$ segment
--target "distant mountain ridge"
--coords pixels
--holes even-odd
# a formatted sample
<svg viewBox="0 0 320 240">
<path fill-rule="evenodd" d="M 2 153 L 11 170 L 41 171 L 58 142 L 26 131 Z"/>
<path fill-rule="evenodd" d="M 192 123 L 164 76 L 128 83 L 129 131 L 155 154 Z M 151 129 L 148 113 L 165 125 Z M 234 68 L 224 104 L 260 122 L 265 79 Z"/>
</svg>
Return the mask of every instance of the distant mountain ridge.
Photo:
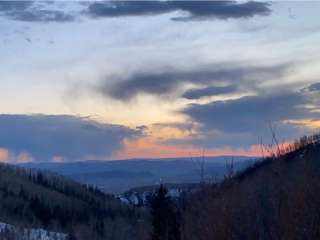
<svg viewBox="0 0 320 240">
<path fill-rule="evenodd" d="M 256 158 L 241 156 L 222 156 L 218 157 L 177 158 L 157 159 L 137 159 L 106 161 L 98 161 L 94 160 L 74 162 L 58 163 L 49 163 L 45 162 L 39 163 L 28 163 L 19 165 L 24 167 L 52 171 L 63 175 L 85 184 L 92 184 L 107 192 L 114 193 L 121 193 L 127 191 L 131 188 L 157 184 L 160 181 L 168 183 L 198 183 L 201 179 L 201 166 L 203 169 L 203 174 L 206 179 L 214 180 L 218 180 L 222 179 L 226 171 L 226 165 L 234 162 L 235 170 L 241 170 L 252 164 Z"/>
</svg>

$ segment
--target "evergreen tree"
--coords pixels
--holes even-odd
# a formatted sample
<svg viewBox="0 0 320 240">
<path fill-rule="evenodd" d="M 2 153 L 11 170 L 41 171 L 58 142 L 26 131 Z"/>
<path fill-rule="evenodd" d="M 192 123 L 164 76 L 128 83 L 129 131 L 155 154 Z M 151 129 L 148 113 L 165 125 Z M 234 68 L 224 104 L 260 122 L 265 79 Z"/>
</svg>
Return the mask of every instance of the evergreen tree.
<svg viewBox="0 0 320 240">
<path fill-rule="evenodd" d="M 177 210 L 173 202 L 167 194 L 168 192 L 166 188 L 162 184 L 154 195 L 152 199 L 151 205 L 152 221 L 152 229 L 151 240 L 180 240 L 180 228 L 178 218 Z"/>
<path fill-rule="evenodd" d="M 67 236 L 67 240 L 77 240 L 77 238 L 74 231 L 74 230 L 72 226 L 71 228 L 68 235 Z"/>
</svg>

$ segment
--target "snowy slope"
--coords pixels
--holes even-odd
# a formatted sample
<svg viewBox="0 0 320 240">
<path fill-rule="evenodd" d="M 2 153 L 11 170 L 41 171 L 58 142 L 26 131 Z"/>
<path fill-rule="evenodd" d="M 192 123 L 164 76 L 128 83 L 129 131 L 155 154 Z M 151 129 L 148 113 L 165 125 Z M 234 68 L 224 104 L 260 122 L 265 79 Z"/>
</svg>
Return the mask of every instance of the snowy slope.
<svg viewBox="0 0 320 240">
<path fill-rule="evenodd" d="M 20 240 L 66 240 L 67 238 L 67 234 L 56 232 L 50 232 L 43 229 L 24 228 L 16 227 L 12 225 L 5 223 L 0 222 L 0 239 L 8 238 L 10 239 L 12 238 Z"/>
</svg>

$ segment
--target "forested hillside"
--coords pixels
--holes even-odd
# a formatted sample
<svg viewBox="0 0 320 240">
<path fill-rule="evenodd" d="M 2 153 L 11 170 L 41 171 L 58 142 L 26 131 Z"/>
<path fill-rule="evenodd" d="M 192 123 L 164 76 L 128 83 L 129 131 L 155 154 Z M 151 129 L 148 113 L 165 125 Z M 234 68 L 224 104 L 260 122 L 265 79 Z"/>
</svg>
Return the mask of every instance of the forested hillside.
<svg viewBox="0 0 320 240">
<path fill-rule="evenodd" d="M 306 137 L 290 145 L 285 151 L 277 147 L 274 154 L 235 176 L 226 178 L 221 184 L 204 186 L 202 190 L 195 194 L 184 209 L 184 216 L 182 222 L 182 239 L 189 240 L 230 239 L 320 239 L 320 200 L 319 196 L 320 188 L 320 135 Z"/>
<path fill-rule="evenodd" d="M 143 214 L 135 209 L 121 203 L 112 196 L 104 193 L 93 187 L 87 186 L 68 180 L 61 176 L 50 173 L 28 170 L 8 165 L 0 164 L 0 221 L 3 222 L 26 228 L 42 228 L 54 231 L 63 232 L 75 236 L 77 240 L 98 239 L 142 239 L 139 235 L 144 228 Z"/>
</svg>

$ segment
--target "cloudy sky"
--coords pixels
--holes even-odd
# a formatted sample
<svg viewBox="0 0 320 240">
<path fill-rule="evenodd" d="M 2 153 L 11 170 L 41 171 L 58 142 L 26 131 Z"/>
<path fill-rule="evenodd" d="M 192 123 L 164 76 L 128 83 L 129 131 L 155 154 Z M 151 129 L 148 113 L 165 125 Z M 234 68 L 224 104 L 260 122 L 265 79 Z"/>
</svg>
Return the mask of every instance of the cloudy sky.
<svg viewBox="0 0 320 240">
<path fill-rule="evenodd" d="M 320 124 L 320 25 L 319 17 L 320 2 L 284 1 L 278 2 L 250 1 L 207 2 L 195 1 L 101 1 L 97 2 L 65 1 L 0 1 L 0 160 L 13 162 L 34 161 L 69 161 L 91 159 L 115 159 L 161 157 L 198 156 L 204 149 L 206 155 L 220 155 L 227 154 L 256 155 L 260 153 L 258 144 L 271 142 L 270 125 L 282 142 L 317 131 Z"/>
</svg>

